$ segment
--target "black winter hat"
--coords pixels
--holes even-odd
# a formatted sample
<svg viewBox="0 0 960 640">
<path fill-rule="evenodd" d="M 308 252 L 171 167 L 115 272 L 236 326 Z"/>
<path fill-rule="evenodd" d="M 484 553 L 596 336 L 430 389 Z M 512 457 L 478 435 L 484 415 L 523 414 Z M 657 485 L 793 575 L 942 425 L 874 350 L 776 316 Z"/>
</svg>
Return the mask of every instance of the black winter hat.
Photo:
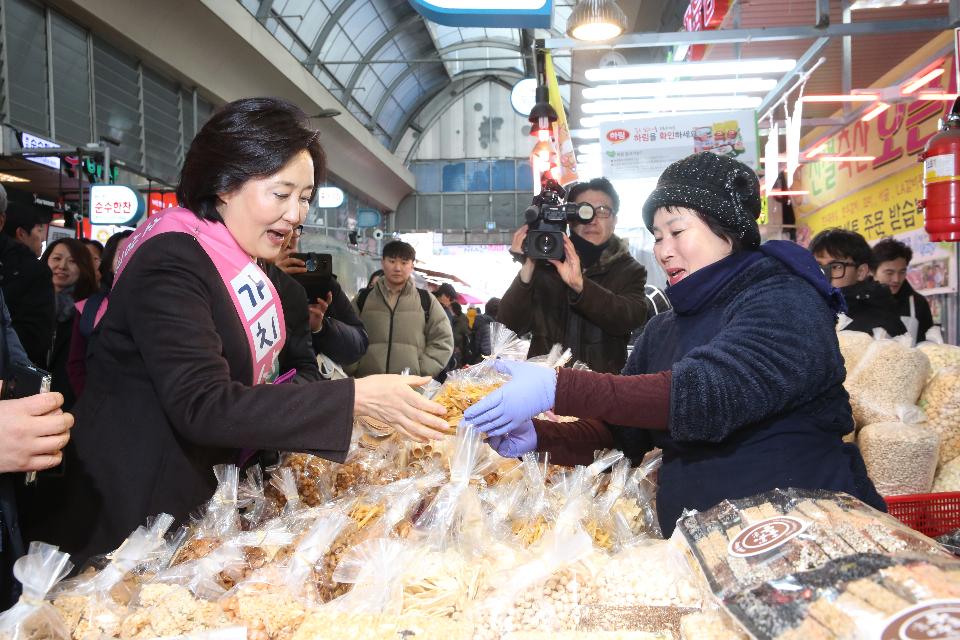
<svg viewBox="0 0 960 640">
<path fill-rule="evenodd" d="M 659 178 L 657 186 L 647 199 L 643 207 L 643 220 L 648 229 L 652 231 L 654 213 L 662 206 L 681 206 L 695 210 L 718 221 L 722 227 L 740 238 L 746 247 L 755 248 L 761 243 L 757 219 L 761 211 L 760 186 L 756 173 L 748 166 L 729 157 L 709 152 L 702 152 L 689 156 L 670 165 Z"/>
</svg>

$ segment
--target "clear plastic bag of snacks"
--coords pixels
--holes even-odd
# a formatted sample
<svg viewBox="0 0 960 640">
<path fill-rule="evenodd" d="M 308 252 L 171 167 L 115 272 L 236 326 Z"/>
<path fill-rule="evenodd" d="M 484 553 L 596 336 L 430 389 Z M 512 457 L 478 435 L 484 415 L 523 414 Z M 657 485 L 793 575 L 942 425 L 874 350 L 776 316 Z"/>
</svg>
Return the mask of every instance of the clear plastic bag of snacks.
<svg viewBox="0 0 960 640">
<path fill-rule="evenodd" d="M 941 337 L 941 342 L 926 341 L 918 344 L 917 349 L 921 351 L 928 357 L 931 367 L 931 375 L 935 374 L 942 369 L 949 367 L 960 367 L 960 347 L 953 345 L 943 343 Z"/>
<path fill-rule="evenodd" d="M 849 330 L 837 331 L 837 336 L 841 353 L 844 360 L 846 370 L 848 373 L 853 371 L 866 353 L 868 349 L 873 343 L 873 338 L 865 332 Z"/>
<path fill-rule="evenodd" d="M 61 583 L 54 594 L 53 605 L 62 616 L 74 638 L 94 638 L 104 635 L 114 638 L 119 632 L 121 623 L 127 614 L 127 606 L 131 600 L 136 583 L 135 574 L 138 568 L 155 561 L 156 557 L 166 552 L 166 542 L 160 529 L 140 526 L 110 555 L 111 561 L 103 570 L 91 575 L 85 574 Z"/>
<path fill-rule="evenodd" d="M 941 439 L 938 466 L 943 466 L 960 456 L 960 366 L 948 366 L 939 369 L 927 383 L 921 396 L 919 405 L 927 417 L 925 426 L 940 435 Z"/>
<path fill-rule="evenodd" d="M 898 405 L 916 405 L 930 372 L 930 362 L 921 350 L 910 347 L 910 336 L 900 336 L 892 339 L 877 339 L 867 349 L 857 366 L 849 371 L 844 385 L 849 394 L 854 419 L 858 428 L 874 423 L 896 421 Z"/>
<path fill-rule="evenodd" d="M 328 603 L 325 608 L 332 611 L 352 613 L 363 613 L 399 615 L 402 608 L 403 596 L 402 578 L 411 562 L 415 561 L 415 554 L 407 543 L 393 538 L 375 538 L 364 542 L 348 551 L 338 565 L 333 577 L 336 582 L 353 585 L 351 589 L 345 594 Z"/>
<path fill-rule="evenodd" d="M 793 489 L 777 490 L 739 500 L 726 500 L 705 512 L 687 512 L 678 520 L 677 527 L 692 551 L 714 593 L 721 599 L 763 583 L 802 571 L 812 570 L 832 560 L 856 553 L 870 553 L 892 555 L 908 552 L 922 553 L 937 557 L 948 555 L 933 540 L 908 528 L 892 517 L 877 511 L 849 495 L 835 492 Z"/>
<path fill-rule="evenodd" d="M 58 547 L 39 542 L 32 542 L 26 555 L 15 561 L 13 572 L 16 579 L 22 584 L 23 592 L 18 602 L 10 609 L 0 615 L 0 640 L 70 640 L 71 632 L 56 609 L 45 601 L 47 594 L 74 568 L 69 559 L 69 554 L 59 551 Z"/>
<path fill-rule="evenodd" d="M 932 485 L 937 466 L 940 443 L 940 435 L 926 426 L 924 413 L 917 407 L 902 405 L 897 410 L 899 421 L 869 424 L 859 431 L 857 442 L 863 457 L 868 474 L 880 494 L 886 496 L 927 493 Z"/>
</svg>

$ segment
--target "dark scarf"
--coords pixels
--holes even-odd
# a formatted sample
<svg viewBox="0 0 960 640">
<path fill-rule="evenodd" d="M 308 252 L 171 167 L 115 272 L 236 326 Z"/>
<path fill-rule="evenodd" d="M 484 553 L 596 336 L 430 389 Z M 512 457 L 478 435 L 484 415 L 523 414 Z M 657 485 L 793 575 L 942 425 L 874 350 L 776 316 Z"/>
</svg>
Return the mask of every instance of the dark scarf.
<svg viewBox="0 0 960 640">
<path fill-rule="evenodd" d="M 75 311 L 75 303 L 74 296 L 75 286 L 71 286 L 65 288 L 55 295 L 55 301 L 56 319 L 58 323 L 65 321 L 71 318 Z"/>
<path fill-rule="evenodd" d="M 583 269 L 591 268 L 601 257 L 603 253 L 610 244 L 610 240 L 600 245 L 596 245 L 585 239 L 575 233 L 571 233 L 570 237 L 578 255 Z"/>
<path fill-rule="evenodd" d="M 735 253 L 695 272 L 667 289 L 667 294 L 676 312 L 681 315 L 698 312 L 706 306 L 736 277 L 763 257 L 771 257 L 787 267 L 790 271 L 812 285 L 834 312 L 846 311 L 846 305 L 842 294 L 839 289 L 832 287 L 813 257 L 807 250 L 792 242 L 775 240 L 766 242 L 756 250 L 746 250 Z"/>
</svg>

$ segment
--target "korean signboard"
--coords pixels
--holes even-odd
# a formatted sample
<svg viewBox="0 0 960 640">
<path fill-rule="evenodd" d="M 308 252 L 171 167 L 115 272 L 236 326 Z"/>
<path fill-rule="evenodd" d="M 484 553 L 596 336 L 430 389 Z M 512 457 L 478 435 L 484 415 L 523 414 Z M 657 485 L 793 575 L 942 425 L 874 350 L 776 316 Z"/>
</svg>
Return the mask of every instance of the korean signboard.
<svg viewBox="0 0 960 640">
<path fill-rule="evenodd" d="M 611 180 L 626 179 L 658 178 L 668 165 L 693 153 L 709 151 L 734 158 L 754 168 L 758 167 L 759 156 L 755 112 L 747 110 L 739 111 L 684 115 L 604 123 L 601 127 L 600 141 L 603 175 Z"/>
<path fill-rule="evenodd" d="M 90 222 L 95 225 L 130 225 L 139 217 L 143 210 L 141 198 L 132 188 L 122 185 L 92 185 L 90 189 Z"/>
<path fill-rule="evenodd" d="M 411 0 L 412 7 L 426 18 L 440 24 L 450 26 L 518 28 L 536 28 L 549 29 L 551 24 L 553 0 Z"/>
</svg>

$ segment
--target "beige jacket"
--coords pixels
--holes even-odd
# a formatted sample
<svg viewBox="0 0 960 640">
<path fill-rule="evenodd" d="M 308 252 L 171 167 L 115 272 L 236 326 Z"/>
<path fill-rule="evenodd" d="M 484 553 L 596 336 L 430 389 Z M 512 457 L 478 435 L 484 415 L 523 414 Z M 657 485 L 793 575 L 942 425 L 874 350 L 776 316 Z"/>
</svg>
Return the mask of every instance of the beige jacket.
<svg viewBox="0 0 960 640">
<path fill-rule="evenodd" d="M 357 377 L 387 373 L 399 374 L 407 367 L 412 375 L 435 376 L 446 366 L 453 352 L 453 336 L 451 324 L 443 308 L 434 296 L 429 296 L 431 301 L 429 324 L 425 323 L 425 317 L 420 297 L 412 280 L 406 284 L 393 310 L 388 303 L 389 293 L 385 279 L 381 278 L 366 299 L 361 313 L 354 299 L 353 304 L 359 315 L 369 336 L 369 345 L 366 353 L 357 364 L 349 368 L 348 372 Z"/>
</svg>

